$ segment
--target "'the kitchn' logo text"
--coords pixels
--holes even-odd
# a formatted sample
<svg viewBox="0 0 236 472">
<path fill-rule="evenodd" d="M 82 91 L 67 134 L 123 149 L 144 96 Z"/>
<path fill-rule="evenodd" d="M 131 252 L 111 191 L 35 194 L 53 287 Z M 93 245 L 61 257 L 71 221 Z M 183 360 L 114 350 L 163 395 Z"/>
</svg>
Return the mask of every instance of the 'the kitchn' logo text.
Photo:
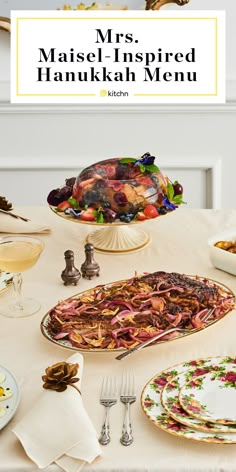
<svg viewBox="0 0 236 472">
<path fill-rule="evenodd" d="M 121 91 L 108 90 L 102 89 L 100 92 L 100 97 L 128 97 L 129 95 L 130 94 L 126 91 Z"/>
</svg>

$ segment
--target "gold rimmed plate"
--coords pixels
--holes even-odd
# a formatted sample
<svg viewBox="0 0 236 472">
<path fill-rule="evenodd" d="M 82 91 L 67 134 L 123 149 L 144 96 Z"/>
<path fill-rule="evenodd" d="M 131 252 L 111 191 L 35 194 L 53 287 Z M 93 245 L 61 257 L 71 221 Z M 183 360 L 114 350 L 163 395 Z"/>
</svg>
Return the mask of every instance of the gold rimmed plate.
<svg viewBox="0 0 236 472">
<path fill-rule="evenodd" d="M 70 320 L 70 326 L 67 328 L 68 334 L 62 332 L 60 338 L 53 333 L 52 325 L 51 322 L 56 313 L 58 306 L 58 304 L 46 313 L 41 322 L 41 330 L 46 339 L 62 347 L 76 351 L 93 352 L 107 352 L 125 350 L 125 347 L 100 348 L 95 345 L 91 348 L 78 346 L 78 343 L 73 343 L 70 341 L 71 333 L 76 327 L 75 322 Z M 187 276 L 189 277 L 207 283 L 207 285 L 214 286 L 223 292 L 230 300 L 230 305 L 219 316 L 218 310 L 216 308 L 211 316 L 198 331 L 196 328 L 189 329 L 189 332 L 185 333 L 177 332 L 169 339 L 161 339 L 154 344 L 157 344 L 167 342 L 187 336 L 203 330 L 204 329 L 212 325 L 224 317 L 228 313 L 234 309 L 235 305 L 235 296 L 231 289 L 220 283 L 204 277 L 194 276 Z M 93 300 L 95 296 L 98 297 L 99 290 L 103 291 L 112 287 L 115 287 L 129 282 L 129 280 L 120 281 L 96 287 L 92 289 L 87 290 L 65 300 L 64 302 L 80 302 L 81 298 L 83 298 L 82 303 L 90 296 Z M 97 324 L 102 331 L 102 319 L 107 320 L 106 315 L 102 315 L 99 312 L 99 319 L 91 317 L 93 323 L 97 322 Z M 131 327 L 135 327 L 134 322 Z"/>
<path fill-rule="evenodd" d="M 236 393 L 236 371 L 231 367 L 227 369 L 210 371 L 194 379 L 187 381 L 181 388 L 179 394 L 179 401 L 183 409 L 189 414 L 199 420 L 212 422 L 224 425 L 234 424 L 236 428 L 236 413 L 235 409 Z"/>
<path fill-rule="evenodd" d="M 236 433 L 236 424 L 232 424 L 224 425 L 198 419 L 187 413 L 182 407 L 179 401 L 179 394 L 182 387 L 188 382 L 191 384 L 196 383 L 196 386 L 201 386 L 201 375 L 205 374 L 209 372 L 224 376 L 227 374 L 229 368 L 229 364 L 220 362 L 219 365 L 213 365 L 211 364 L 198 367 L 180 373 L 166 384 L 161 393 L 161 402 L 163 407 L 167 414 L 175 420 L 189 427 L 203 432 L 230 433 Z M 230 364 L 230 368 L 233 372 L 236 379 L 236 364 Z"/>
<path fill-rule="evenodd" d="M 201 369 L 209 369 L 217 365 L 219 368 L 224 365 L 231 366 L 235 368 L 236 364 L 236 357 L 220 357 L 199 358 L 201 359 L 184 362 L 171 367 L 157 374 L 149 380 L 143 389 L 141 396 L 141 406 L 148 420 L 155 426 L 170 434 L 171 434 L 180 438 L 202 442 L 218 444 L 236 444 L 236 433 L 224 433 L 220 431 L 216 432 L 209 427 L 209 431 L 200 431 L 183 424 L 170 416 L 168 414 L 163 407 L 161 401 L 161 397 L 163 389 L 167 384 L 171 385 L 172 381 L 174 382 L 176 376 L 184 372 L 194 376 Z"/>
</svg>

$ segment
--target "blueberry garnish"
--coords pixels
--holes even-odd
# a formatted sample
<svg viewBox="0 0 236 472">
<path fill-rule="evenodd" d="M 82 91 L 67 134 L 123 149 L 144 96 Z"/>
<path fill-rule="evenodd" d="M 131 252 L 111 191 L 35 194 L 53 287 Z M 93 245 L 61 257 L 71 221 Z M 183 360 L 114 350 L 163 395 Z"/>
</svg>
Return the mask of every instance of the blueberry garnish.
<svg viewBox="0 0 236 472">
<path fill-rule="evenodd" d="M 164 215 L 167 214 L 167 210 L 165 206 L 163 206 L 159 208 L 158 211 L 160 215 Z"/>
<path fill-rule="evenodd" d="M 124 214 L 120 214 L 119 217 L 120 221 L 122 222 L 129 223 L 133 220 L 135 215 L 132 213 L 122 213 Z"/>
</svg>

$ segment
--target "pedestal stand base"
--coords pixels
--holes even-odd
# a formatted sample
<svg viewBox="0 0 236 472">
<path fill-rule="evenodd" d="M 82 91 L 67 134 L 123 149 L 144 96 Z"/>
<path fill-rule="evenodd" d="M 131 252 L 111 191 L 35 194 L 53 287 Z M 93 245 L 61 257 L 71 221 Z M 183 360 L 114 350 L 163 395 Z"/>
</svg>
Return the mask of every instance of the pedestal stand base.
<svg viewBox="0 0 236 472">
<path fill-rule="evenodd" d="M 151 241 L 151 236 L 147 233 L 141 230 L 135 228 L 131 226 L 125 226 L 112 226 L 94 231 L 87 236 L 86 241 L 93 244 L 95 250 L 99 252 L 111 254 L 119 254 L 133 252 L 138 251 L 146 247 Z"/>
</svg>

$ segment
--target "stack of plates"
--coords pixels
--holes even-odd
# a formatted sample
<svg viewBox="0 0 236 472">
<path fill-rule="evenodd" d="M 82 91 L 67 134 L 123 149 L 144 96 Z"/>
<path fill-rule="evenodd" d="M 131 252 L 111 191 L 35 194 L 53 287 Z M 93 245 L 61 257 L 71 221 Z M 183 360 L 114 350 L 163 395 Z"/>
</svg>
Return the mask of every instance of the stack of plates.
<svg viewBox="0 0 236 472">
<path fill-rule="evenodd" d="M 162 429 L 172 434 L 189 439 L 205 442 L 236 444 L 236 438 L 236 357 L 213 357 L 185 362 L 177 365 L 156 375 L 144 387 L 141 398 L 142 407 L 149 420 Z"/>
</svg>

